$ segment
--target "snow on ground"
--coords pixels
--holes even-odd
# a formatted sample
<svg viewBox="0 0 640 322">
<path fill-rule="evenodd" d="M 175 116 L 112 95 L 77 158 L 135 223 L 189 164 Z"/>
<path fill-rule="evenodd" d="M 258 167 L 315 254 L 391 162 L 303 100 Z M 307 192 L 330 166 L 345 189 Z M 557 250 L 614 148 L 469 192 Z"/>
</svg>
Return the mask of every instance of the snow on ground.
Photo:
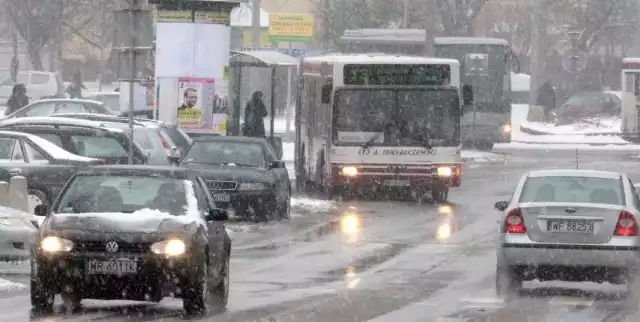
<svg viewBox="0 0 640 322">
<path fill-rule="evenodd" d="M 533 135 L 525 133 L 512 133 L 512 143 L 521 143 L 554 144 L 565 145 L 570 144 L 571 146 L 583 144 L 584 145 L 629 145 L 630 143 L 618 136 L 609 135 L 605 136 L 574 135 L 562 134 L 538 135 Z"/>
<path fill-rule="evenodd" d="M 534 143 L 512 142 L 510 143 L 500 143 L 494 144 L 492 151 L 497 152 L 516 150 L 570 150 L 593 151 L 608 151 L 631 152 L 640 152 L 640 145 L 630 144 L 602 144 L 598 145 L 577 143 L 573 142 L 569 142 L 561 144 L 555 143 Z"/>
<path fill-rule="evenodd" d="M 621 120 L 618 116 L 614 118 L 598 118 L 588 119 L 576 124 L 561 125 L 557 126 L 551 123 L 535 122 L 526 122 L 521 124 L 522 127 L 536 131 L 551 134 L 578 135 L 583 134 L 612 133 L 621 133 Z"/>
<path fill-rule="evenodd" d="M 463 150 L 461 153 L 462 158 L 465 163 L 471 162 L 476 163 L 484 163 L 501 162 L 505 160 L 505 157 L 502 155 L 489 152 L 485 151 Z"/>
<path fill-rule="evenodd" d="M 19 290 L 26 289 L 26 285 L 19 283 L 12 282 L 8 280 L 0 278 L 0 292 L 6 292 Z"/>
</svg>

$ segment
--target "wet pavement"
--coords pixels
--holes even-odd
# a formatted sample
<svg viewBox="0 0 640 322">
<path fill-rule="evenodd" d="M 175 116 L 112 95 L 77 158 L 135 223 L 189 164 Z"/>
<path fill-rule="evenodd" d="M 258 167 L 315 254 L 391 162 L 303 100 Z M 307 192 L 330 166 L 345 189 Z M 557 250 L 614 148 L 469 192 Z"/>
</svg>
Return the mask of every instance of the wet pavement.
<svg viewBox="0 0 640 322">
<path fill-rule="evenodd" d="M 640 321 L 640 317 L 624 300 L 624 287 L 586 283 L 525 283 L 525 290 L 514 298 L 502 299 L 495 297 L 495 245 L 499 215 L 493 208 L 495 201 L 508 199 L 519 177 L 527 170 L 558 167 L 575 168 L 575 158 L 543 158 L 510 157 L 502 164 L 473 164 L 465 167 L 463 186 L 450 192 L 451 203 L 438 205 L 390 201 L 353 201 L 333 204 L 317 200 L 297 199 L 291 221 L 258 225 L 254 224 L 230 223 L 228 228 L 233 240 L 230 299 L 227 311 L 221 315 L 202 317 L 184 317 L 181 300 L 167 299 L 158 304 L 85 300 L 79 312 L 67 313 L 58 305 L 54 314 L 39 317 L 30 311 L 28 265 L 10 267 L 0 266 L 0 279 L 13 282 L 13 287 L 0 292 L 0 321 L 296 321 L 370 321 L 374 322 L 449 321 L 485 322 L 564 321 Z M 627 171 L 635 180 L 640 180 L 640 170 L 633 159 L 603 155 L 580 160 L 580 168 Z"/>
</svg>

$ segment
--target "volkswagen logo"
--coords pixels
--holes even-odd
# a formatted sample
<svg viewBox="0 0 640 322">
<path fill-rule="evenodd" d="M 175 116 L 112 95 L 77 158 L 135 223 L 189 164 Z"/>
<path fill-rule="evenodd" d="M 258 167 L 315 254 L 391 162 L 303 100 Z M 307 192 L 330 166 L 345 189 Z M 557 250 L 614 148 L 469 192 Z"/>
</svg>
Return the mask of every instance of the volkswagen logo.
<svg viewBox="0 0 640 322">
<path fill-rule="evenodd" d="M 111 241 L 106 244 L 106 251 L 112 253 L 118 251 L 119 247 L 118 245 L 115 241 Z"/>
</svg>

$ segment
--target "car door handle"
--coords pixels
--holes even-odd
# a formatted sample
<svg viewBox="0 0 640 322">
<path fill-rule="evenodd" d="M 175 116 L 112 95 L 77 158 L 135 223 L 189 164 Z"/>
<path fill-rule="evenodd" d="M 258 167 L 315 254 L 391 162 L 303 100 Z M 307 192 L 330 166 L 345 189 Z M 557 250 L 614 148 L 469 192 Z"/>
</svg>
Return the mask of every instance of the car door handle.
<svg viewBox="0 0 640 322">
<path fill-rule="evenodd" d="M 21 174 L 21 170 L 19 169 L 10 169 L 9 172 L 10 175 L 17 175 Z"/>
</svg>

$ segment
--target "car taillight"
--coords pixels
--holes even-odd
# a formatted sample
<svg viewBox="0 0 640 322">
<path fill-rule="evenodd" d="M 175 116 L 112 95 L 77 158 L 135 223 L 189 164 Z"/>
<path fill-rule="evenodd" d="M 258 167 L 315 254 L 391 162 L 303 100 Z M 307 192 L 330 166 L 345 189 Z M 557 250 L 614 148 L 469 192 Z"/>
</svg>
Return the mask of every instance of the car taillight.
<svg viewBox="0 0 640 322">
<path fill-rule="evenodd" d="M 615 235 L 620 236 L 638 236 L 638 225 L 636 220 L 633 214 L 625 210 L 622 210 L 619 215 L 616 225 L 615 231 Z"/>
<path fill-rule="evenodd" d="M 507 214 L 505 218 L 504 231 L 506 233 L 521 234 L 526 232 L 526 226 L 525 228 L 522 212 L 520 208 L 511 209 Z"/>
</svg>

